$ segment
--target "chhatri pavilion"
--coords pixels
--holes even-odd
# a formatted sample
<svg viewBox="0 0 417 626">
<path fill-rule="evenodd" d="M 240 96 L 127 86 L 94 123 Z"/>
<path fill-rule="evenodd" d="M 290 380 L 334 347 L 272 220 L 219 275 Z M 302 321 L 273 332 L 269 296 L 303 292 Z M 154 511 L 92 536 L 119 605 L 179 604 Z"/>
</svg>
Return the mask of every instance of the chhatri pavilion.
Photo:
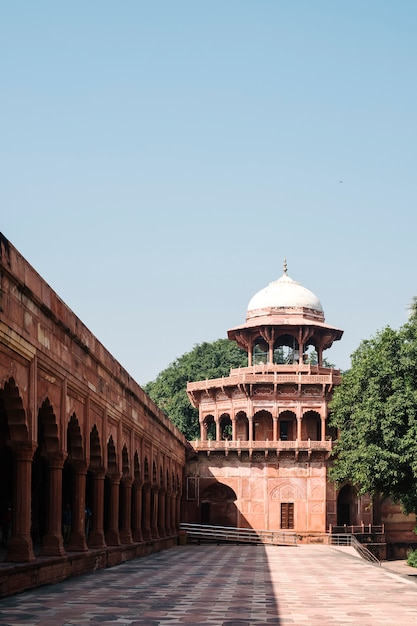
<svg viewBox="0 0 417 626">
<path fill-rule="evenodd" d="M 245 323 L 228 330 L 228 338 L 235 341 L 248 355 L 248 366 L 231 370 L 228 377 L 187 383 L 187 391 L 190 401 L 199 411 L 200 439 L 192 442 L 186 469 L 185 521 L 260 529 L 292 529 L 307 539 L 326 532 L 332 526 L 373 522 L 369 496 L 360 498 L 349 484 L 338 490 L 327 478 L 336 433 L 329 425 L 329 406 L 334 388 L 341 382 L 341 372 L 328 365 L 323 353 L 342 337 L 343 331 L 325 323 L 323 307 L 315 294 L 288 276 L 285 262 L 283 275 L 255 294 L 249 302 Z"/>
</svg>

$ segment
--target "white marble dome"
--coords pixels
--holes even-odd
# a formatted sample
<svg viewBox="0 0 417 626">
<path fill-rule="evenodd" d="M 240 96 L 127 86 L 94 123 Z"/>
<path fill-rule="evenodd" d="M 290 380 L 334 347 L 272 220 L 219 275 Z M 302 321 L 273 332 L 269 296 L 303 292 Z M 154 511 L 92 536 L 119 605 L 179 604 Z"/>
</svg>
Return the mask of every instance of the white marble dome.
<svg viewBox="0 0 417 626">
<path fill-rule="evenodd" d="M 249 315 L 254 312 L 267 309 L 308 309 L 323 313 L 323 308 L 319 300 L 315 294 L 304 287 L 299 283 L 290 278 L 284 270 L 283 276 L 279 279 L 270 283 L 269 285 L 255 294 L 250 301 L 247 310 Z"/>
</svg>

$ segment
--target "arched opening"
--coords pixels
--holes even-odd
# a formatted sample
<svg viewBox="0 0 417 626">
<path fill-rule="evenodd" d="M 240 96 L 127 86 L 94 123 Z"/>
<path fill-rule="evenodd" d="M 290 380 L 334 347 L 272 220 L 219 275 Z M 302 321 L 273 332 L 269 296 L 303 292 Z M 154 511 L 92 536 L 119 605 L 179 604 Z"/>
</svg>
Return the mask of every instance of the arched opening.
<svg viewBox="0 0 417 626">
<path fill-rule="evenodd" d="M 315 411 L 311 410 L 306 412 L 303 416 L 302 423 L 302 440 L 306 441 L 309 439 L 313 441 L 321 441 L 321 418 L 319 413 Z"/>
<path fill-rule="evenodd" d="M 297 429 L 296 416 L 294 412 L 290 411 L 284 411 L 279 415 L 278 424 L 278 428 L 279 440 L 284 441 L 296 441 Z"/>
<path fill-rule="evenodd" d="M 235 504 L 237 497 L 234 491 L 229 486 L 216 482 L 205 489 L 201 495 L 201 523 L 214 525 L 237 527 L 237 508 Z"/>
<path fill-rule="evenodd" d="M 54 529 L 48 528 L 49 512 L 51 501 L 51 497 L 55 502 L 57 498 L 61 498 L 63 494 L 50 493 L 51 486 L 50 473 L 50 460 L 53 455 L 59 451 L 58 427 L 53 409 L 48 398 L 46 398 L 38 412 L 37 429 L 37 437 L 38 445 L 33 457 L 32 468 L 31 493 L 32 510 L 31 529 L 31 534 L 35 552 L 37 552 L 46 539 L 45 535 L 49 531 Z M 61 500 L 59 509 L 61 509 Z"/>
<path fill-rule="evenodd" d="M 265 364 L 268 362 L 268 358 L 269 348 L 267 342 L 261 337 L 257 337 L 253 345 L 252 358 L 252 363 L 255 365 L 261 364 Z"/>
<path fill-rule="evenodd" d="M 277 338 L 274 344 L 274 363 L 279 364 L 294 364 L 299 362 L 300 355 L 299 354 L 299 346 L 298 341 L 295 336 L 288 334 L 284 334 Z"/>
<path fill-rule="evenodd" d="M 236 437 L 238 441 L 249 441 L 249 424 L 247 416 L 245 412 L 241 411 L 236 414 Z"/>
<path fill-rule="evenodd" d="M 229 414 L 222 414 L 219 419 L 220 423 L 220 427 L 221 437 L 222 440 L 231 440 L 232 438 L 232 422 Z"/>
<path fill-rule="evenodd" d="M 316 348 L 315 345 L 314 345 L 310 343 L 306 343 L 303 350 L 303 363 L 313 365 L 318 365 L 318 353 Z"/>
<path fill-rule="evenodd" d="M 10 436 L 7 419 L 7 415 L 4 406 L 3 399 L 0 394 L 0 491 L 0 541 L 1 545 L 6 547 L 12 535 L 12 514 L 13 492 L 13 481 L 14 477 L 13 466 L 13 456 L 12 451 L 8 444 L 10 440 Z"/>
<path fill-rule="evenodd" d="M 262 410 L 255 413 L 253 420 L 254 432 L 254 441 L 273 441 L 273 423 L 272 414 L 266 410 Z"/>
<path fill-rule="evenodd" d="M 213 415 L 207 415 L 204 419 L 203 424 L 204 429 L 205 427 L 206 436 L 206 440 L 216 440 L 216 427 Z"/>
<path fill-rule="evenodd" d="M 352 525 L 357 525 L 357 493 L 353 486 L 347 483 L 339 492 L 337 499 L 337 526 Z"/>
</svg>

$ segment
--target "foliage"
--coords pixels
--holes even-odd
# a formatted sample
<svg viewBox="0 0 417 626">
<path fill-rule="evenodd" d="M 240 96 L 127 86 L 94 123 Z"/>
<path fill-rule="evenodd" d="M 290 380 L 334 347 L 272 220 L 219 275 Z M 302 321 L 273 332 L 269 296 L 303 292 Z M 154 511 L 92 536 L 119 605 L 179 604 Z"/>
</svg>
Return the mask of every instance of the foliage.
<svg viewBox="0 0 417 626">
<path fill-rule="evenodd" d="M 408 553 L 407 558 L 407 564 L 412 567 L 417 567 L 417 550 L 412 550 Z"/>
<path fill-rule="evenodd" d="M 340 439 L 336 445 L 334 466 L 329 475 L 339 484 L 349 480 L 363 493 L 368 492 L 372 494 L 382 493 L 401 503 L 406 513 L 417 511 L 417 309 L 412 307 L 409 321 L 397 331 L 387 327 L 368 340 L 363 341 L 352 357 L 352 367 L 344 376 L 341 385 L 336 389 L 331 406 L 332 415 L 331 424 L 340 430 Z"/>
<path fill-rule="evenodd" d="M 197 345 L 189 352 L 181 356 L 160 373 L 155 380 L 146 384 L 143 388 L 155 402 L 185 436 L 189 440 L 197 439 L 200 435 L 198 412 L 191 404 L 186 393 L 186 386 L 188 382 L 228 376 L 231 368 L 247 366 L 247 354 L 238 347 L 236 343 L 227 339 L 220 339 L 211 343 L 206 342 Z"/>
</svg>

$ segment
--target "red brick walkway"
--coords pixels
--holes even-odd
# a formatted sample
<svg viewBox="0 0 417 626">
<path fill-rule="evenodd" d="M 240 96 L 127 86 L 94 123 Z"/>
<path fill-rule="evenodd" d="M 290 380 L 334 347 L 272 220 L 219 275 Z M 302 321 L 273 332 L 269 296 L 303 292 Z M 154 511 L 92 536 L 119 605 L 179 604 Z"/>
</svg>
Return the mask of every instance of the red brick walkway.
<svg viewBox="0 0 417 626">
<path fill-rule="evenodd" d="M 183 625 L 200 626 L 244 626 L 273 624 L 303 626 L 339 626 L 347 624 L 358 626 L 405 626 L 417 624 L 417 583 L 414 578 L 397 574 L 384 568 L 371 565 L 350 555 L 325 546 L 284 547 L 190 545 L 179 547 L 52 586 L 45 587 L 0 601 L 0 626 L 36 625 L 51 626 L 65 626 L 103 624 L 107 626 L 125 625 L 134 626 Z"/>
</svg>

